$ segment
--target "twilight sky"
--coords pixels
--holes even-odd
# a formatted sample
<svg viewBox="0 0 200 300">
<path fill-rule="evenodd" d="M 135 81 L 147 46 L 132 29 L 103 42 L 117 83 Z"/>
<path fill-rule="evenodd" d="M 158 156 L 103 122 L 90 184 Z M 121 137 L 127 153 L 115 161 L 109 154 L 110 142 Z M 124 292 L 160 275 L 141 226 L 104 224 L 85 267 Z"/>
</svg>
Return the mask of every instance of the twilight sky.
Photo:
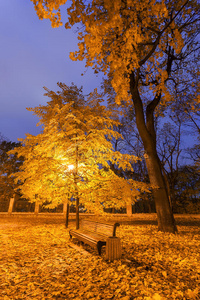
<svg viewBox="0 0 200 300">
<path fill-rule="evenodd" d="M 73 82 L 79 87 L 83 85 L 83 91 L 85 94 L 100 86 L 101 80 L 95 76 L 91 70 L 87 70 L 84 76 L 80 76 L 84 71 L 84 62 L 72 62 L 68 57 L 70 51 L 74 51 L 77 47 L 76 33 L 71 30 L 67 30 L 63 27 L 59 28 L 51 28 L 50 20 L 39 20 L 34 9 L 33 3 L 29 0 L 0 0 L 0 105 L 0 132 L 3 136 L 12 141 L 17 141 L 18 138 L 24 138 L 26 133 L 35 134 L 39 133 L 39 128 L 35 127 L 39 119 L 26 110 L 26 107 L 34 107 L 44 103 L 49 99 L 43 96 L 44 92 L 43 87 L 45 86 L 52 90 L 57 91 L 57 82 L 63 82 L 69 85 Z M 67 20 L 66 7 L 62 9 L 66 18 L 63 18 L 63 24 Z"/>
</svg>

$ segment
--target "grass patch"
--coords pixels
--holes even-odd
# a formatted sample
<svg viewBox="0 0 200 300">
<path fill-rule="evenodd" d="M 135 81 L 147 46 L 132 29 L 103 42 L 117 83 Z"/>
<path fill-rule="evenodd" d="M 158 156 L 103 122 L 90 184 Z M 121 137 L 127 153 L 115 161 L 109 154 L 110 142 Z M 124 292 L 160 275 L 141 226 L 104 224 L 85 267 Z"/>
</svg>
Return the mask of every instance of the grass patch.
<svg viewBox="0 0 200 300">
<path fill-rule="evenodd" d="M 68 231 L 63 224 L 46 224 L 18 223 L 10 222 L 6 224 L 6 220 L 0 224 L 0 237 L 1 241 L 0 250 L 0 299 L 8 300 L 17 299 L 96 299 L 120 299 L 124 300 L 141 299 L 150 299 L 154 300 L 165 299 L 200 299 L 200 251 L 200 241 L 199 236 L 200 230 L 198 226 L 190 226 L 178 225 L 178 235 L 158 232 L 156 225 L 121 225 L 117 231 L 117 236 L 121 236 L 122 246 L 122 259 L 111 263 L 105 260 L 105 248 L 100 258 L 96 251 L 87 246 L 82 247 L 89 251 L 89 256 L 70 245 Z"/>
</svg>

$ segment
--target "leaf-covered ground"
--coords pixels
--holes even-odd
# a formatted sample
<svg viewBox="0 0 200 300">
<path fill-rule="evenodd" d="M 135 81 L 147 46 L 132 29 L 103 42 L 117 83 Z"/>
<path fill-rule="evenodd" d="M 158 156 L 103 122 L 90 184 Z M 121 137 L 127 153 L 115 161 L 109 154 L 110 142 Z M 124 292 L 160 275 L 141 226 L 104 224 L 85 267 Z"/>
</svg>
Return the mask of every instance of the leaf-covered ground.
<svg viewBox="0 0 200 300">
<path fill-rule="evenodd" d="M 150 299 L 154 300 L 165 299 L 200 299 L 200 227 L 192 223 L 193 226 L 178 225 L 178 235 L 159 233 L 156 225 L 122 225 L 117 230 L 117 236 L 121 237 L 123 254 L 122 259 L 111 263 L 105 260 L 105 248 L 100 258 L 96 251 L 87 246 L 79 247 L 77 243 L 70 243 L 68 231 L 63 224 L 37 224 L 26 222 L 18 223 L 1 218 L 0 227 L 0 299 L 8 300 L 17 299 L 98 299 L 120 299 L 124 300 L 139 299 Z M 74 223 L 70 223 L 70 227 L 74 227 Z"/>
</svg>

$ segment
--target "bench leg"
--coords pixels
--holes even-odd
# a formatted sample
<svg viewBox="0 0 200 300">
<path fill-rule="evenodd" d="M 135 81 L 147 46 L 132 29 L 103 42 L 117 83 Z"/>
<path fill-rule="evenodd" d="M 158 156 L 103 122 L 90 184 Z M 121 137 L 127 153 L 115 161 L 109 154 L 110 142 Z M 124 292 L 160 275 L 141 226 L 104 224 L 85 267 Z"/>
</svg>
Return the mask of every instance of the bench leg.
<svg viewBox="0 0 200 300">
<path fill-rule="evenodd" d="M 99 241 L 98 243 L 97 241 L 97 246 L 98 254 L 101 255 L 101 253 L 102 247 L 106 245 L 106 243 L 105 242 Z"/>
<path fill-rule="evenodd" d="M 97 245 L 98 254 L 101 255 L 101 249 L 102 247 L 98 242 Z"/>
</svg>

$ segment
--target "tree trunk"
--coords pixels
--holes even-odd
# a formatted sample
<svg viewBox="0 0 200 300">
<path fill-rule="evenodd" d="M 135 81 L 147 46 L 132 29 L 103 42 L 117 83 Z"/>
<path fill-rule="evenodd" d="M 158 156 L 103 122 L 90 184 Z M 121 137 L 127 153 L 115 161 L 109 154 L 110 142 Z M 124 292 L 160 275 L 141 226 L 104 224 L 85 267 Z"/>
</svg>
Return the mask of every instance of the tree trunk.
<svg viewBox="0 0 200 300">
<path fill-rule="evenodd" d="M 127 216 L 132 216 L 132 203 L 128 204 L 127 203 L 126 210 Z"/>
<path fill-rule="evenodd" d="M 35 215 L 38 215 L 40 210 L 40 205 L 38 201 L 36 201 L 35 204 L 35 210 L 34 211 Z"/>
<path fill-rule="evenodd" d="M 14 202 L 15 198 L 13 197 L 14 198 L 10 198 L 9 206 L 8 210 L 8 214 L 12 214 L 14 205 Z"/>
<path fill-rule="evenodd" d="M 66 216 L 66 220 L 65 224 L 66 228 L 68 228 L 69 220 L 69 203 L 67 203 L 66 212 L 65 210 Z"/>
<path fill-rule="evenodd" d="M 156 133 L 154 125 L 154 112 L 161 99 L 161 94 L 159 90 L 152 101 L 150 101 L 146 108 L 146 119 L 144 113 L 144 108 L 142 100 L 139 91 L 138 86 L 140 77 L 139 74 L 139 68 L 136 73 L 132 72 L 130 76 L 130 89 L 135 110 L 136 120 L 136 124 L 141 138 L 143 143 L 144 149 L 146 153 L 145 158 L 150 182 L 153 187 L 153 192 L 155 203 L 157 215 L 158 223 L 158 229 L 164 232 L 168 232 L 175 233 L 177 230 L 171 207 L 167 190 L 161 168 L 160 160 L 157 153 L 156 144 Z"/>
<path fill-rule="evenodd" d="M 177 230 L 170 203 L 163 176 L 161 171 L 159 159 L 156 153 L 154 155 L 152 154 L 147 154 L 145 160 L 146 158 L 146 162 L 150 181 L 151 185 L 156 186 L 153 188 L 153 192 L 155 203 L 157 215 L 158 224 L 158 228 L 160 231 L 167 232 L 175 233 Z"/>
<path fill-rule="evenodd" d="M 79 198 L 77 195 L 76 202 L 76 229 L 79 229 Z"/>
</svg>

